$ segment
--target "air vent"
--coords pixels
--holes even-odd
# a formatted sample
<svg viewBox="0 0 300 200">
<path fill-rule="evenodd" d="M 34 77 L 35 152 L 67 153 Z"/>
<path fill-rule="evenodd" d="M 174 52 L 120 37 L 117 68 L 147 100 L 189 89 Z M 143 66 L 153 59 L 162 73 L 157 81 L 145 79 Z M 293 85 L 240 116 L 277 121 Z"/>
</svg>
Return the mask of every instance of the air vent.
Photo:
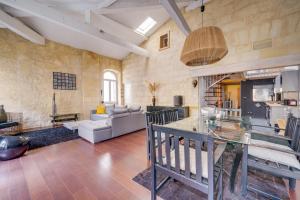
<svg viewBox="0 0 300 200">
<path fill-rule="evenodd" d="M 272 39 L 267 39 L 265 40 L 257 41 L 253 42 L 253 50 L 258 50 L 272 47 Z"/>
</svg>

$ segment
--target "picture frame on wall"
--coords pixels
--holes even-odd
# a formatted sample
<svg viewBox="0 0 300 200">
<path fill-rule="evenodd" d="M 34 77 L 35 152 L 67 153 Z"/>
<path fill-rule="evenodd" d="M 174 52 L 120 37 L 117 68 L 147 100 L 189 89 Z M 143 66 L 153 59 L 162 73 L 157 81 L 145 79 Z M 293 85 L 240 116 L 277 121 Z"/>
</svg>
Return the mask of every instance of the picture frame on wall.
<svg viewBox="0 0 300 200">
<path fill-rule="evenodd" d="M 53 89 L 58 90 L 76 90 L 76 76 L 77 75 L 73 74 L 58 72 L 53 72 Z"/>
<path fill-rule="evenodd" d="M 159 41 L 159 49 L 160 51 L 170 48 L 170 31 L 168 31 L 168 32 L 160 36 Z"/>
</svg>

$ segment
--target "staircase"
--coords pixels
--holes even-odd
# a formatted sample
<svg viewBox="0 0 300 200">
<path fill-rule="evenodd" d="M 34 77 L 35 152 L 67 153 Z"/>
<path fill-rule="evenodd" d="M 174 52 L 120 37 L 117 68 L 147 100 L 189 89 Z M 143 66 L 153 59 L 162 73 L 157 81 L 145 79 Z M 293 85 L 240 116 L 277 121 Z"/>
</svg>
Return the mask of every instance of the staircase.
<svg viewBox="0 0 300 200">
<path fill-rule="evenodd" d="M 204 98 L 207 106 L 215 106 L 219 108 L 222 108 L 223 103 L 224 99 L 224 92 L 223 88 L 221 84 L 222 80 L 223 80 L 229 77 L 232 74 L 220 74 L 222 75 L 218 75 L 208 76 L 204 77 L 205 87 L 205 93 Z"/>
</svg>

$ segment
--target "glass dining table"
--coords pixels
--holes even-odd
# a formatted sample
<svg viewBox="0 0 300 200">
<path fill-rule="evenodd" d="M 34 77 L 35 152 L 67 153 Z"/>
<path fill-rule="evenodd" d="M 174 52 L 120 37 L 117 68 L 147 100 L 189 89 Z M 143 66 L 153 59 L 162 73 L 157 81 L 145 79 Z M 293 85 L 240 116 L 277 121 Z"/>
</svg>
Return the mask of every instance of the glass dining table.
<svg viewBox="0 0 300 200">
<path fill-rule="evenodd" d="M 246 145 L 251 145 L 251 135 L 248 131 L 249 129 L 246 122 L 240 118 L 228 119 L 221 119 L 202 117 L 190 117 L 163 125 L 160 125 L 169 128 L 180 130 L 189 131 L 193 131 L 197 134 L 208 134 L 215 138 L 217 142 L 225 143 L 232 145 L 236 149 L 236 153 L 233 164 L 230 174 L 230 188 L 231 192 L 234 192 L 235 181 L 239 165 L 242 159 L 243 155 L 243 147 Z"/>
<path fill-rule="evenodd" d="M 212 135 L 215 139 L 228 142 L 229 143 L 250 144 L 251 140 L 251 134 L 247 132 L 248 128 L 247 123 L 240 119 L 234 118 L 236 119 L 210 119 L 203 117 L 199 117 L 195 118 L 193 117 L 190 117 L 163 125 L 165 127 L 182 130 L 189 131 L 194 131 L 195 133 L 199 133 Z"/>
</svg>

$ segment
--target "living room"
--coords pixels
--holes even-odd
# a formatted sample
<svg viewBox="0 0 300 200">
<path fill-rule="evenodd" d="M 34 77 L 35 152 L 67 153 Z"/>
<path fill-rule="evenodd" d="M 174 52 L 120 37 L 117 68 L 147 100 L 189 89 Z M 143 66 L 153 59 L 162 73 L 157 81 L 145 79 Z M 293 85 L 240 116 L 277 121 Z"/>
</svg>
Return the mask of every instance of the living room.
<svg viewBox="0 0 300 200">
<path fill-rule="evenodd" d="M 229 0 L 160 0 L 155 1 L 121 0 L 70 1 L 46 0 L 0 0 L 0 106 L 0 167 L 0 189 L 3 199 L 151 199 L 292 199 L 300 199 L 300 162 L 300 119 L 299 101 L 300 75 L 300 2 L 296 0 L 269 0 L 265 1 Z M 215 175 L 210 169 L 219 169 L 217 181 L 210 181 Z M 273 155 L 277 150 L 279 161 L 264 155 Z M 265 142 L 256 142 L 262 138 L 257 132 L 264 132 Z M 274 136 L 286 142 L 273 144 Z M 214 151 L 210 152 L 209 140 L 213 140 Z M 204 160 L 203 152 L 213 153 Z M 201 182 L 197 177 L 206 170 Z M 205 144 L 197 146 L 200 140 Z M 190 133 L 198 133 L 194 138 Z M 278 171 L 275 175 L 269 171 Z"/>
</svg>

